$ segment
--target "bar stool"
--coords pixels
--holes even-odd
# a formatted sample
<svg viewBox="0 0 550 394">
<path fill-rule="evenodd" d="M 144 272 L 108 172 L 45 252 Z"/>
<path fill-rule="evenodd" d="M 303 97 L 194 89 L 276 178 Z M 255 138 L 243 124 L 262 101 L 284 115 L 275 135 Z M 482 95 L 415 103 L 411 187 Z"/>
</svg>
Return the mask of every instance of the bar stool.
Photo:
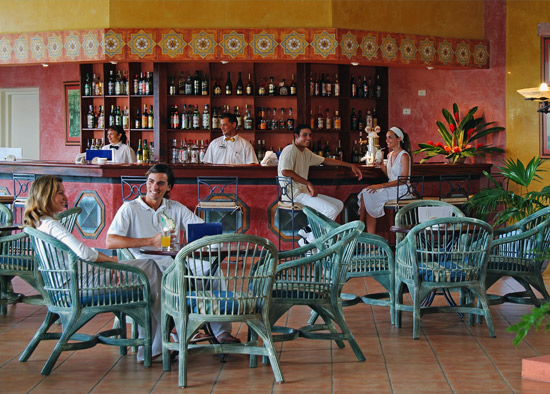
<svg viewBox="0 0 550 394">
<path fill-rule="evenodd" d="M 147 178 L 144 176 L 121 176 L 121 184 L 122 198 L 123 202 L 133 200 L 138 197 L 146 194 L 146 184 Z"/>
<path fill-rule="evenodd" d="M 294 201 L 293 188 L 293 181 L 291 177 L 277 176 L 276 178 L 278 201 L 277 207 L 278 215 L 278 227 L 279 249 L 281 251 L 281 235 L 282 231 L 281 226 L 281 212 L 289 212 L 291 219 L 292 245 L 293 249 L 297 243 L 295 227 L 296 221 L 296 216 L 302 212 L 302 205 Z"/>
<path fill-rule="evenodd" d="M 224 233 L 239 233 L 242 229 L 242 210 L 239 204 L 238 195 L 238 177 L 225 177 L 197 176 L 198 202 L 194 212 L 198 214 L 207 222 L 220 222 L 224 224 L 225 229 Z M 227 229 L 228 225 L 226 218 L 234 215 L 235 224 L 233 229 Z"/>
<path fill-rule="evenodd" d="M 14 201 L 12 206 L 13 218 L 13 222 L 16 224 L 21 224 L 23 221 L 23 215 L 25 204 L 27 200 L 29 191 L 32 184 L 36 178 L 35 174 L 13 174 L 13 189 Z"/>
<path fill-rule="evenodd" d="M 463 174 L 461 175 L 440 175 L 439 192 L 439 200 L 451 204 L 461 207 L 466 204 L 471 196 L 470 192 L 471 190 L 471 174 Z"/>
</svg>

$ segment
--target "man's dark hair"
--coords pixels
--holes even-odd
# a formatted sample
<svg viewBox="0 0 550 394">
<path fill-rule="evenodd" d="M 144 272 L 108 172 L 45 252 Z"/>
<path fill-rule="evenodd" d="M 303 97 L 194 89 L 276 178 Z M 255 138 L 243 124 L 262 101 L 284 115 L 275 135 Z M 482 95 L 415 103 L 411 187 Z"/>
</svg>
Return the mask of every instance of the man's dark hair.
<svg viewBox="0 0 550 394">
<path fill-rule="evenodd" d="M 236 124 L 238 123 L 237 119 L 235 115 L 231 113 L 229 113 L 225 112 L 227 113 L 222 113 L 220 117 L 220 120 L 224 119 L 228 119 L 230 123 L 234 123 Z"/>
<path fill-rule="evenodd" d="M 300 136 L 301 131 L 304 129 L 310 129 L 310 127 L 304 124 L 298 124 L 295 128 L 294 132 L 295 136 Z"/>
<path fill-rule="evenodd" d="M 167 179 L 168 185 L 172 188 L 175 182 L 175 177 L 173 171 L 168 165 L 164 164 L 156 164 L 150 168 L 147 172 L 146 174 L 147 178 L 150 174 L 157 173 L 162 173 L 167 175 Z"/>
</svg>

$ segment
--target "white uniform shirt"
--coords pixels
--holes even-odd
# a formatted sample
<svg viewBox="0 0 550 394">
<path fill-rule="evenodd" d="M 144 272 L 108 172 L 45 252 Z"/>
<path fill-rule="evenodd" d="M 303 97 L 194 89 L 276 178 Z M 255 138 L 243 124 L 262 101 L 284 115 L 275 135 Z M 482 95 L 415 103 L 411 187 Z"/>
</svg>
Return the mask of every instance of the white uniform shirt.
<svg viewBox="0 0 550 394">
<path fill-rule="evenodd" d="M 95 262 L 98 257 L 98 251 L 85 245 L 64 227 L 59 221 L 49 217 L 43 217 L 39 227 L 37 229 L 54 237 L 65 244 L 82 260 Z"/>
<path fill-rule="evenodd" d="M 220 164 L 257 164 L 258 162 L 256 155 L 252 146 L 249 142 L 237 135 L 233 137 L 234 141 L 226 140 L 224 136 L 219 137 L 215 139 L 210 143 L 203 159 L 203 163 Z"/>
<path fill-rule="evenodd" d="M 283 177 L 282 170 L 290 170 L 294 172 L 298 175 L 307 180 L 310 166 L 317 166 L 323 163 L 324 159 L 323 157 L 316 154 L 307 148 L 302 151 L 293 143 L 284 148 L 279 158 L 278 169 L 278 175 Z M 293 182 L 293 189 L 294 197 L 300 193 L 308 193 L 307 185 L 297 182 Z"/>
<path fill-rule="evenodd" d="M 175 232 L 176 236 L 180 236 L 180 230 L 187 232 L 187 225 L 190 223 L 204 223 L 202 219 L 191 212 L 187 207 L 176 201 L 164 199 L 160 206 L 156 211 L 147 205 L 140 196 L 134 200 L 125 202 L 117 212 L 107 233 L 126 237 L 137 238 L 147 238 L 152 237 L 162 231 L 162 227 L 161 214 L 164 213 L 168 217 L 174 220 L 176 227 Z M 139 248 L 129 248 L 135 258 L 153 258 L 161 268 L 165 268 L 173 262 L 172 258 L 168 256 L 152 256 L 139 253 Z"/>
<path fill-rule="evenodd" d="M 102 147 L 102 150 L 107 150 L 111 149 L 113 154 L 112 159 L 113 163 L 136 163 L 137 159 L 136 160 L 136 155 L 133 149 L 129 145 L 119 142 L 120 143 L 106 145 Z M 118 149 L 110 148 L 113 146 L 118 147 Z"/>
</svg>

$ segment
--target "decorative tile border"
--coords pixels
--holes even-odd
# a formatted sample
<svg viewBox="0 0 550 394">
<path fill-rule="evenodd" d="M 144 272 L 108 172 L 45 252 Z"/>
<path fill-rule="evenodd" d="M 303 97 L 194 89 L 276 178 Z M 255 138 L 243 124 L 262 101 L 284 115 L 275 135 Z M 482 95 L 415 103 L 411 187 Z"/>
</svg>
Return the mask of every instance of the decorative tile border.
<svg viewBox="0 0 550 394">
<path fill-rule="evenodd" d="M 484 40 L 464 39 L 332 28 L 251 29 L 101 29 L 5 34 L 0 36 L 0 64 L 21 64 L 92 61 L 176 61 L 180 60 L 211 61 L 226 60 L 233 61 L 279 61 L 358 62 L 365 65 L 374 64 L 420 66 L 436 66 L 442 68 L 489 68 L 489 42 Z"/>
</svg>

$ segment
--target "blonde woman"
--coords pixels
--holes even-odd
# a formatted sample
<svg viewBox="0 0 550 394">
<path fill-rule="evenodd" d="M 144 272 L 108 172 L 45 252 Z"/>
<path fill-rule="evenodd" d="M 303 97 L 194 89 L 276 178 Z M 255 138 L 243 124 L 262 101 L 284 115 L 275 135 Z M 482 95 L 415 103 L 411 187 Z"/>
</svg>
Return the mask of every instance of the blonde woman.
<svg viewBox="0 0 550 394">
<path fill-rule="evenodd" d="M 24 216 L 24 224 L 44 232 L 52 236 L 65 244 L 82 260 L 96 262 L 117 262 L 117 258 L 109 256 L 87 246 L 79 240 L 63 226 L 56 218 L 57 214 L 64 210 L 67 204 L 67 199 L 61 177 L 46 175 L 36 179 L 32 185 L 26 205 Z M 123 261 L 124 263 L 137 267 L 143 270 L 149 279 L 152 302 L 151 320 L 152 330 L 152 352 L 153 358 L 158 358 L 162 353 L 162 342 L 160 324 L 160 289 L 162 273 L 153 260 L 140 259 Z M 137 358 L 138 362 L 142 363 L 144 356 L 143 347 L 139 347 Z M 141 328 L 138 334 L 143 335 Z"/>
</svg>

